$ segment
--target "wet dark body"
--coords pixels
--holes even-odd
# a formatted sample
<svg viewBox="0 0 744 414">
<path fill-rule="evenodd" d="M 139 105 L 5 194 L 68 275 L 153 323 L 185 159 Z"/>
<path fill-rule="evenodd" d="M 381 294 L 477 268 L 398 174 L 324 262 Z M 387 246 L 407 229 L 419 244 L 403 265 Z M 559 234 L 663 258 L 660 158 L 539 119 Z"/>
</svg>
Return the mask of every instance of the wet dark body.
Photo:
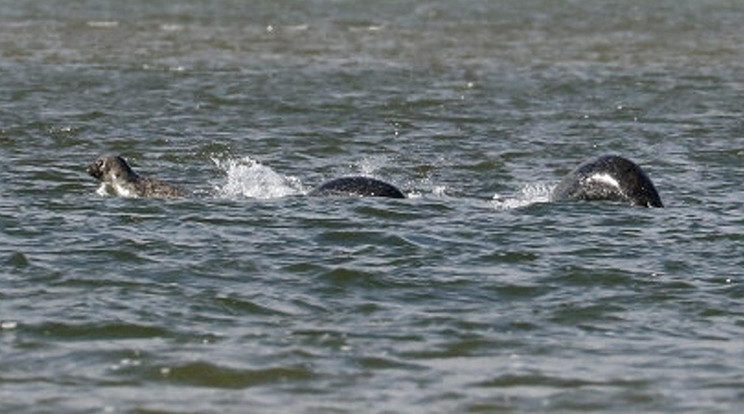
<svg viewBox="0 0 744 414">
<path fill-rule="evenodd" d="M 360 176 L 352 176 L 350 177 L 343 177 L 329 181 L 319 186 L 308 194 L 312 196 L 331 197 L 376 197 L 405 198 L 404 194 L 394 186 L 385 182 L 372 178 Z"/>
<path fill-rule="evenodd" d="M 182 191 L 158 180 L 142 177 L 135 173 L 123 158 L 119 156 L 102 156 L 87 167 L 88 174 L 100 181 L 104 192 L 109 193 L 123 197 L 175 198 L 183 195 Z"/>
<path fill-rule="evenodd" d="M 624 202 L 637 206 L 652 207 L 663 207 L 663 204 L 653 183 L 638 165 L 623 157 L 611 155 L 605 155 L 585 161 L 568 174 L 557 186 L 551 194 L 551 201 L 570 200 L 608 200 Z"/>
</svg>

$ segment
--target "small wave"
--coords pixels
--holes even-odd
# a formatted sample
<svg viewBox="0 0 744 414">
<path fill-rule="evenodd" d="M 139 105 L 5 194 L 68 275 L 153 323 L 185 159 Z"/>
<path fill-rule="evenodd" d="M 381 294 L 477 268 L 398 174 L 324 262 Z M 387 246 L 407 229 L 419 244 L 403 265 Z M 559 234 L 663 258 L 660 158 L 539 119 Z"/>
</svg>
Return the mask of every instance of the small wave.
<svg viewBox="0 0 744 414">
<path fill-rule="evenodd" d="M 305 192 L 301 182 L 297 177 L 285 176 L 276 172 L 272 169 L 246 156 L 241 159 L 225 159 L 211 158 L 216 166 L 226 174 L 226 182 L 222 185 L 218 185 L 215 189 L 218 195 L 225 198 L 242 197 L 265 199 L 277 198 L 301 194 Z"/>
<path fill-rule="evenodd" d="M 91 20 L 86 22 L 87 26 L 94 28 L 108 29 L 109 28 L 115 28 L 119 26 L 119 22 L 114 20 L 110 21 L 102 20 Z"/>
<path fill-rule="evenodd" d="M 292 381 L 309 381 L 317 378 L 318 374 L 308 367 L 300 365 L 271 366 L 253 369 L 239 368 L 218 365 L 208 362 L 196 361 L 170 367 L 161 367 L 157 373 L 149 372 L 154 377 L 164 378 L 172 382 L 212 388 L 239 389 L 274 383 L 286 383 Z"/>
<path fill-rule="evenodd" d="M 491 204 L 497 209 L 506 210 L 523 207 L 537 203 L 544 203 L 550 201 L 550 195 L 555 185 L 544 183 L 535 183 L 533 184 L 528 184 L 521 188 L 516 194 L 508 195 L 494 194 Z"/>
</svg>

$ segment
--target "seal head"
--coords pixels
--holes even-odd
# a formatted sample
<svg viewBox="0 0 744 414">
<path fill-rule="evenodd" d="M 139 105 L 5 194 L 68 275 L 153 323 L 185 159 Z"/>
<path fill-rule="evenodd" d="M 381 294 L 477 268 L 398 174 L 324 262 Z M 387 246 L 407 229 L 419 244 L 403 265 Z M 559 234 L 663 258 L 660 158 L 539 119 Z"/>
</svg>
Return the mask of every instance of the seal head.
<svg viewBox="0 0 744 414">
<path fill-rule="evenodd" d="M 309 193 L 310 196 L 333 197 L 384 197 L 401 199 L 406 197 L 399 189 L 392 185 L 383 181 L 368 177 L 360 176 L 349 176 L 335 179 L 320 185 Z"/>
<path fill-rule="evenodd" d="M 566 176 L 562 180 L 551 193 L 551 201 L 570 200 L 608 200 L 625 202 L 635 206 L 652 207 L 664 207 L 655 187 L 650 179 L 638 165 L 623 157 L 612 155 L 603 155 L 583 162 Z"/>
<path fill-rule="evenodd" d="M 99 180 L 102 184 L 99 190 L 100 195 L 108 193 L 124 197 L 136 198 L 141 197 L 166 198 L 174 198 L 182 196 L 182 192 L 178 189 L 162 182 L 154 179 L 142 177 L 135 173 L 123 158 L 119 156 L 103 156 L 98 158 L 95 162 L 89 165 L 86 170 L 89 175 Z"/>
</svg>

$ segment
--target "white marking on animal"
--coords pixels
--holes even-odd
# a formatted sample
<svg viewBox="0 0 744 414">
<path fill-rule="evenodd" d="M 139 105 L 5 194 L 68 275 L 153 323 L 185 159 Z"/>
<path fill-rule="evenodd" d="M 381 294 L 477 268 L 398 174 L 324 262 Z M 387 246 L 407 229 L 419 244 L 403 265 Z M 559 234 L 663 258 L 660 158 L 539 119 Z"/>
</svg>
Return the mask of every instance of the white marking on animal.
<svg viewBox="0 0 744 414">
<path fill-rule="evenodd" d="M 610 175 L 605 173 L 600 174 L 595 174 L 591 176 L 587 177 L 587 181 L 592 182 L 597 182 L 602 183 L 613 186 L 620 189 L 620 185 L 618 181 Z"/>
<path fill-rule="evenodd" d="M 115 191 L 118 195 L 122 197 L 133 198 L 137 198 L 138 196 L 135 191 L 131 191 L 131 189 L 118 183 L 114 183 L 113 187 L 114 187 Z"/>
<path fill-rule="evenodd" d="M 96 191 L 97 194 L 101 196 L 105 196 L 109 195 L 109 185 L 106 183 L 101 183 L 101 184 Z"/>
</svg>

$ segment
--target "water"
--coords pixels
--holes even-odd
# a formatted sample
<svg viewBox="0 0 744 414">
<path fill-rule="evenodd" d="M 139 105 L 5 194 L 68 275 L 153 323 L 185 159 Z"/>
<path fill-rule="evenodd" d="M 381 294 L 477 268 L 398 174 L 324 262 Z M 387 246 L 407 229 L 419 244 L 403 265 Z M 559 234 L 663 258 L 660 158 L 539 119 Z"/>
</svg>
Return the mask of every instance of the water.
<svg viewBox="0 0 744 414">
<path fill-rule="evenodd" d="M 744 5 L 733 1 L 659 1 L 647 4 L 607 1 L 300 1 L 26 1 L 0 2 L 0 412 L 242 413 L 247 412 L 739 412 L 744 405 L 742 271 L 744 148 Z M 605 153 L 621 154 L 641 164 L 659 190 L 666 209 L 644 209 L 609 203 L 546 203 L 551 186 L 583 159 Z M 188 188 L 191 196 L 177 201 L 100 197 L 84 166 L 106 152 L 124 154 L 138 172 Z M 410 196 L 404 200 L 310 198 L 303 195 L 322 181 L 348 174 L 366 174 L 394 183 Z"/>
</svg>

